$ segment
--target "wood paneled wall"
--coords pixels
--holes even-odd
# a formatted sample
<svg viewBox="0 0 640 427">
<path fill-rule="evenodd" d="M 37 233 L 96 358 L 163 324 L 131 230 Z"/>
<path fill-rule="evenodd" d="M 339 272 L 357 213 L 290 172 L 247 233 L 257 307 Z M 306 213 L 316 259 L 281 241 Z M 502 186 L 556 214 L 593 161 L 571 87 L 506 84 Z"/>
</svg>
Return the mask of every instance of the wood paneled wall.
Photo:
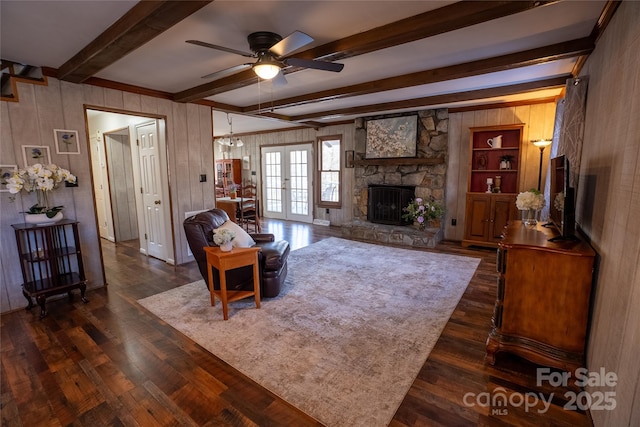
<svg viewBox="0 0 640 427">
<path fill-rule="evenodd" d="M 589 237 L 599 256 L 599 265 L 597 270 L 591 327 L 587 352 L 587 367 L 596 373 L 601 368 L 617 374 L 617 385 L 613 387 L 589 387 L 590 392 L 615 392 L 615 410 L 590 411 L 595 426 L 640 426 L 640 365 L 637 360 L 640 344 L 640 216 L 640 57 L 640 2 L 624 1 L 620 6 L 580 74 L 589 76 L 586 104 L 585 124 L 577 193 L 577 223 Z"/>
<path fill-rule="evenodd" d="M 189 261 L 182 223 L 186 211 L 210 208 L 214 206 L 214 172 L 212 140 L 212 119 L 210 107 L 191 104 L 182 104 L 163 99 L 93 86 L 68 83 L 49 77 L 47 86 L 19 83 L 20 102 L 0 102 L 0 164 L 16 164 L 23 168 L 21 145 L 42 145 L 50 148 L 52 162 L 68 169 L 78 177 L 79 186 L 75 188 L 60 188 L 53 195 L 56 204 L 64 205 L 65 217 L 78 219 L 85 268 L 90 288 L 104 285 L 105 281 L 101 260 L 96 214 L 94 206 L 84 109 L 85 105 L 166 118 L 166 129 L 160 129 L 167 137 L 168 176 L 171 199 L 172 225 L 175 242 L 175 257 L 178 264 Z M 33 195 L 18 197 L 15 203 L 9 200 L 9 193 L 3 191 L 0 195 L 0 245 L 0 311 L 5 312 L 26 307 L 26 302 L 21 292 L 22 280 L 13 230 L 10 225 L 23 221 L 21 213 L 34 203 Z M 53 129 L 73 129 L 79 132 L 81 155 L 57 155 L 53 141 Z M 199 174 L 206 174 L 209 179 L 204 183 L 199 182 Z"/>
</svg>

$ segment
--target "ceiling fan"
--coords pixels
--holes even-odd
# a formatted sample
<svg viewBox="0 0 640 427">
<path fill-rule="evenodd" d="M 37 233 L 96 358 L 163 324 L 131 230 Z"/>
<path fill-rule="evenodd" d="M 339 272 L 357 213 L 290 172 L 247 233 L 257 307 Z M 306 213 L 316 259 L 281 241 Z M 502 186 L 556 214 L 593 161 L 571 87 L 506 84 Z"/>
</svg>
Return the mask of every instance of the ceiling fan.
<svg viewBox="0 0 640 427">
<path fill-rule="evenodd" d="M 279 74 L 283 77 L 280 71 L 285 67 L 290 66 L 337 72 L 343 70 L 344 64 L 290 57 L 286 58 L 287 55 L 312 42 L 313 38 L 303 32 L 295 31 L 284 38 L 275 33 L 266 31 L 252 32 L 247 38 L 252 53 L 242 51 L 195 40 L 187 40 L 186 42 L 192 44 L 257 59 L 256 63 L 245 63 L 211 73 L 201 78 L 211 78 L 217 75 L 238 71 L 251 67 L 258 76 L 266 80 L 272 79 Z"/>
</svg>

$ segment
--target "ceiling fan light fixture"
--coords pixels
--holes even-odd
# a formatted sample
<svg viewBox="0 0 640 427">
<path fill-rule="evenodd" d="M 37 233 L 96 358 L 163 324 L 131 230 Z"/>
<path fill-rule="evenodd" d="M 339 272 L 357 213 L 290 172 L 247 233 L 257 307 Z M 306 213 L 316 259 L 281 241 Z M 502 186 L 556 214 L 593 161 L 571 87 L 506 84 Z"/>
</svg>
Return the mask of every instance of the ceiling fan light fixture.
<svg viewBox="0 0 640 427">
<path fill-rule="evenodd" d="M 274 78 L 279 72 L 282 66 L 269 55 L 261 55 L 256 63 L 252 67 L 254 72 L 261 78 L 265 80 L 269 80 Z"/>
</svg>

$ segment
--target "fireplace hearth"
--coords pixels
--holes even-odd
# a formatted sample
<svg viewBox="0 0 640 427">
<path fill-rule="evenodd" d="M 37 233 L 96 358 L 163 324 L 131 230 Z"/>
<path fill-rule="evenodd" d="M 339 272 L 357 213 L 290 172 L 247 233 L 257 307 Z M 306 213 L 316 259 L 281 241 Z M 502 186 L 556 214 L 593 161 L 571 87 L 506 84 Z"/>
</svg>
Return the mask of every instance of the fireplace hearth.
<svg viewBox="0 0 640 427">
<path fill-rule="evenodd" d="M 415 196 L 415 186 L 377 185 L 369 185 L 368 192 L 367 221 L 374 223 L 393 225 L 407 225 L 411 224 L 402 218 L 403 213 L 403 208 L 406 207 Z"/>
</svg>

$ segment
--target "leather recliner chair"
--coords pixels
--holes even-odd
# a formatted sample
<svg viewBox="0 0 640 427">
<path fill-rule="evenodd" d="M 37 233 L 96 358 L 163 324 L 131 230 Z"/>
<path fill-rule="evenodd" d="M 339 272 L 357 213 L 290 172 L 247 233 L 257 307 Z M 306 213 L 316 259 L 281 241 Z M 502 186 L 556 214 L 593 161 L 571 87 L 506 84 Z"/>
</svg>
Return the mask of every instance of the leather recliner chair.
<svg viewBox="0 0 640 427">
<path fill-rule="evenodd" d="M 249 234 L 261 249 L 258 253 L 259 262 L 261 297 L 274 297 L 278 295 L 287 274 L 287 260 L 290 250 L 289 242 L 284 240 L 276 241 L 274 234 L 262 233 Z M 230 219 L 224 210 L 214 208 L 208 211 L 202 212 L 185 219 L 183 225 L 188 243 L 195 258 L 202 276 L 209 289 L 206 254 L 203 248 L 207 246 L 217 246 L 213 241 L 213 231 Z M 228 290 L 253 290 L 253 266 L 247 266 L 227 271 L 226 282 Z M 212 267 L 213 273 L 214 289 L 219 290 L 220 286 L 219 274 L 218 270 Z"/>
</svg>

